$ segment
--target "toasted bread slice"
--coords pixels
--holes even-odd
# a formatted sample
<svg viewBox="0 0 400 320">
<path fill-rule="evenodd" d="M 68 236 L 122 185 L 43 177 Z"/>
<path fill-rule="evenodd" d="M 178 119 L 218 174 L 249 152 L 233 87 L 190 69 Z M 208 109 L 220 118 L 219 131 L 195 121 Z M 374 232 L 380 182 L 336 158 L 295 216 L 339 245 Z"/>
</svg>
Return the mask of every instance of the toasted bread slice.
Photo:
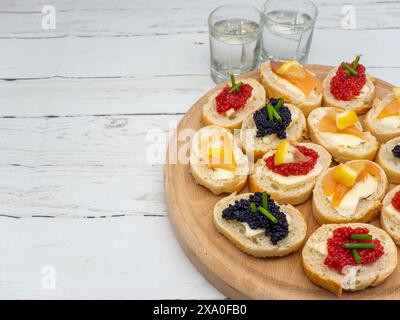
<svg viewBox="0 0 400 320">
<path fill-rule="evenodd" d="M 272 71 L 270 62 L 266 62 L 260 65 L 260 70 L 261 82 L 265 88 L 268 97 L 275 98 L 282 98 L 287 102 L 295 105 L 300 108 L 303 112 L 306 117 L 309 114 L 311 110 L 321 106 L 322 94 L 318 92 L 314 89 L 307 98 L 299 89 L 289 82 L 282 78 L 277 75 Z"/>
<path fill-rule="evenodd" d="M 322 146 L 311 143 L 299 143 L 299 145 L 315 150 L 319 155 L 316 166 L 314 167 L 316 171 L 312 171 L 308 174 L 309 178 L 304 180 L 299 180 L 292 184 L 278 184 L 270 175 L 276 176 L 278 174 L 275 174 L 266 167 L 264 160 L 275 153 L 275 150 L 268 152 L 263 158 L 258 160 L 255 164 L 252 172 L 249 178 L 249 188 L 251 192 L 261 192 L 266 191 L 275 200 L 280 203 L 287 203 L 295 205 L 305 202 L 310 198 L 318 176 L 327 170 L 331 163 L 331 156 Z M 278 175 L 279 179 L 288 180 L 283 176 Z M 288 179 L 293 179 L 293 176 Z"/>
<path fill-rule="evenodd" d="M 243 150 L 249 157 L 253 156 L 253 159 L 258 159 L 267 152 L 277 146 L 280 140 L 276 134 L 267 135 L 263 137 L 256 137 L 257 129 L 253 117 L 254 113 L 252 113 L 243 121 L 240 133 L 240 139 Z M 306 120 L 301 110 L 293 105 L 285 103 L 285 106 L 289 108 L 292 116 L 292 121 L 289 125 L 286 130 L 287 139 L 292 143 L 298 142 L 305 136 L 307 136 L 307 131 Z"/>
<path fill-rule="evenodd" d="M 359 96 L 352 99 L 350 101 L 338 100 L 332 95 L 330 88 L 330 84 L 331 80 L 335 75 L 337 71 L 337 68 L 333 68 L 328 74 L 322 83 L 323 89 L 323 97 L 322 104 L 323 106 L 354 110 L 358 114 L 362 114 L 367 112 L 371 107 L 371 105 L 375 96 L 375 86 L 373 82 L 373 78 L 369 75 L 365 75 L 367 80 L 365 85 Z"/>
<path fill-rule="evenodd" d="M 400 181 L 400 159 L 393 155 L 392 150 L 395 146 L 400 144 L 400 137 L 388 141 L 382 144 L 379 149 L 375 161 L 382 167 L 386 174 L 388 178 L 389 182 L 398 184 Z"/>
<path fill-rule="evenodd" d="M 383 207 L 381 213 L 381 218 L 380 220 L 382 228 L 389 234 L 397 245 L 400 245 L 400 213 L 395 209 L 391 203 L 392 199 L 396 193 L 400 191 L 400 186 L 397 186 L 389 192 L 385 197 L 382 203 Z"/>
<path fill-rule="evenodd" d="M 368 112 L 365 117 L 364 122 L 365 128 L 373 134 L 377 139 L 380 143 L 385 142 L 394 138 L 400 136 L 400 117 L 389 117 L 382 119 L 377 119 L 382 110 L 386 106 L 395 99 L 394 95 L 392 93 L 388 95 L 382 100 L 376 99 L 375 98 L 374 105 Z"/>
<path fill-rule="evenodd" d="M 215 99 L 217 95 L 221 92 L 223 88 L 219 90 L 212 94 L 206 104 L 204 104 L 202 112 L 202 116 L 204 125 L 215 125 L 233 130 L 234 129 L 238 129 L 242 126 L 242 121 L 250 114 L 264 105 L 266 101 L 266 95 L 264 87 L 260 84 L 257 80 L 249 78 L 250 79 L 240 79 L 243 83 L 247 83 L 253 87 L 252 94 L 244 107 L 235 112 L 230 116 L 223 114 L 218 113 L 216 109 L 216 104 Z"/>
<path fill-rule="evenodd" d="M 336 168 L 337 167 L 332 167 L 318 177 L 313 193 L 312 205 L 313 215 L 319 224 L 337 223 L 360 222 L 367 222 L 373 220 L 379 213 L 382 206 L 381 201 L 385 194 L 388 187 L 388 182 L 385 173 L 381 167 L 375 163 L 367 160 L 354 160 L 347 163 L 352 163 L 362 161 L 366 161 L 377 168 L 379 175 L 378 184 L 376 189 L 372 194 L 365 198 L 361 198 L 358 203 L 354 214 L 348 214 L 344 215 L 339 213 L 337 209 L 333 207 L 331 203 L 325 194 L 323 187 L 323 180 L 327 173 Z"/>
<path fill-rule="evenodd" d="M 222 211 L 230 205 L 228 204 L 234 204 L 235 200 L 246 199 L 251 195 L 248 193 L 238 195 L 234 194 L 224 198 L 215 205 L 213 216 L 214 224 L 219 232 L 222 234 L 241 250 L 246 253 L 256 257 L 273 257 L 284 256 L 296 251 L 300 248 L 305 238 L 307 226 L 305 221 L 300 211 L 290 205 L 280 205 L 280 209 L 287 217 L 289 228 L 289 232 L 286 238 L 279 241 L 275 246 L 271 241 L 264 233 L 255 238 L 249 238 L 245 236 L 245 229 L 242 224 L 234 220 L 227 220 L 222 217 Z"/>
<path fill-rule="evenodd" d="M 196 182 L 197 183 L 207 188 L 215 194 L 230 193 L 241 190 L 245 186 L 249 170 L 248 165 L 248 158 L 243 153 L 237 141 L 229 130 L 218 126 L 208 126 L 200 129 L 193 137 L 190 152 L 190 170 Z M 205 137 L 210 130 L 215 130 L 221 133 L 221 135 L 226 134 L 233 143 L 233 152 L 236 163 L 236 170 L 227 170 L 210 168 L 206 161 L 201 157 L 199 148 L 200 144 L 200 137 Z"/>
<path fill-rule="evenodd" d="M 397 265 L 397 250 L 395 245 L 392 240 L 386 232 L 370 224 L 353 223 L 347 224 L 331 224 L 323 225 L 312 234 L 307 241 L 302 251 L 302 261 L 305 272 L 311 281 L 315 284 L 332 292 L 340 297 L 343 290 L 348 291 L 356 291 L 364 289 L 370 286 L 376 286 L 382 283 L 395 269 Z M 337 228 L 347 226 L 354 228 L 360 227 L 368 229 L 370 234 L 375 238 L 379 239 L 384 249 L 384 254 L 374 263 L 358 266 L 353 266 L 344 271 L 346 273 L 340 273 L 323 264 L 327 254 L 326 245 L 327 239 L 331 237 L 333 231 Z"/>
<path fill-rule="evenodd" d="M 353 146 L 339 145 L 335 142 L 329 139 L 326 134 L 318 130 L 318 122 L 329 112 L 333 112 L 338 113 L 342 111 L 340 108 L 322 107 L 313 110 L 308 117 L 307 122 L 310 137 L 313 143 L 322 145 L 332 156 L 337 162 L 345 162 L 350 160 L 361 159 L 373 160 L 378 149 L 378 143 L 375 137 L 370 132 L 364 132 L 364 141 L 357 145 Z M 355 126 L 361 130 L 363 129 L 361 124 L 359 123 Z M 343 143 L 345 144 L 347 140 L 343 138 Z"/>
</svg>

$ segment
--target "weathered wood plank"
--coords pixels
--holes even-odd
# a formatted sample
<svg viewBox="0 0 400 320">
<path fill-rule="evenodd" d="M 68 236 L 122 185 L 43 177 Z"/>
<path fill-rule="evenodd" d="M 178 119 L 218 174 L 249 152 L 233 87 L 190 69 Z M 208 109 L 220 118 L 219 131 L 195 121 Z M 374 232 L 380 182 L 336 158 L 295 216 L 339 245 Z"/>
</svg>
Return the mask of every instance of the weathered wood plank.
<svg viewBox="0 0 400 320">
<path fill-rule="evenodd" d="M 223 298 L 222 294 L 212 287 L 197 271 L 185 256 L 177 242 L 166 217 L 149 217 L 137 216 L 100 219 L 50 219 L 42 218 L 20 219 L 0 218 L 0 299 L 7 299 L 170 299 L 216 299 Z M 51 288 L 55 283 L 55 289 Z"/>
<path fill-rule="evenodd" d="M 209 73 L 209 57 L 208 34 L 180 34 L 176 35 L 138 37 L 129 39 L 123 38 L 71 38 L 30 40 L 0 39 L 0 46 L 2 50 L 0 69 L 0 79 L 28 78 L 37 78 L 59 76 L 72 78 L 123 77 L 142 77 L 174 75 L 205 75 Z M 361 52 L 364 56 L 362 61 L 368 66 L 381 67 L 400 67 L 400 61 L 397 56 L 397 42 L 392 40 L 398 36 L 398 30 L 372 30 L 368 31 L 348 30 L 316 30 L 310 53 L 309 63 L 335 64 L 346 58 L 350 58 Z"/>
<path fill-rule="evenodd" d="M 125 116 L 42 118 L 0 119 L 0 207 L 0 215 L 21 217 L 42 216 L 73 217 L 94 217 L 120 215 L 162 216 L 166 215 L 163 186 L 163 164 L 167 143 L 169 139 L 168 130 L 172 130 L 181 116 L 177 115 L 163 116 Z"/>
<path fill-rule="evenodd" d="M 139 36 L 207 32 L 207 18 L 212 9 L 227 2 L 211 0 L 194 2 L 178 0 L 159 1 L 99 1 L 87 3 L 85 2 L 57 0 L 51 2 L 57 13 L 56 17 L 57 25 L 56 30 L 42 30 L 41 21 L 43 16 L 42 7 L 50 3 L 46 0 L 20 1 L 2 1 L 0 5 L 0 38 L 41 38 L 70 36 L 87 37 L 99 36 L 114 37 L 135 37 Z M 354 0 L 350 1 L 342 0 L 337 1 L 315 0 L 319 10 L 319 17 L 316 29 L 341 29 L 343 15 L 342 8 L 346 5 L 353 5 L 356 11 L 357 25 L 358 30 L 385 29 L 400 29 L 400 1 L 388 1 Z M 264 0 L 252 1 L 252 5 L 261 8 Z M 231 3 L 242 3 L 242 0 L 232 0 Z"/>
</svg>

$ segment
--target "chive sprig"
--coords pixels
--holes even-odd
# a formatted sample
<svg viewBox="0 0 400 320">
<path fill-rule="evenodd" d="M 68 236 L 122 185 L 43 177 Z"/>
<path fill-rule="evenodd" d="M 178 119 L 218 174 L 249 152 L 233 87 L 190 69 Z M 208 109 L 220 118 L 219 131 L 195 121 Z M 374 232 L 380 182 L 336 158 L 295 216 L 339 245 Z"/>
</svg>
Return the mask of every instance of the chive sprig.
<svg viewBox="0 0 400 320">
<path fill-rule="evenodd" d="M 250 203 L 251 210 L 253 213 L 260 212 L 265 215 L 268 219 L 274 223 L 278 223 L 278 219 L 269 212 L 269 210 L 267 194 L 268 193 L 264 192 L 262 194 L 262 206 L 257 207 L 255 203 Z"/>
<path fill-rule="evenodd" d="M 348 65 L 348 64 L 343 62 L 341 65 L 346 69 L 349 74 L 356 76 L 357 74 L 357 69 L 361 55 L 357 55 L 352 65 L 353 66 Z"/>
<path fill-rule="evenodd" d="M 362 259 L 357 249 L 352 249 L 352 254 L 354 259 L 357 264 L 358 264 L 362 263 Z"/>
<path fill-rule="evenodd" d="M 269 120 L 272 121 L 275 119 L 279 122 L 283 121 L 282 120 L 282 117 L 280 116 L 278 112 L 281 107 L 282 107 L 284 103 L 283 99 L 279 98 L 279 99 L 275 106 L 272 105 L 271 102 L 268 102 L 267 107 L 267 111 Z"/>
<path fill-rule="evenodd" d="M 374 249 L 376 248 L 376 244 L 374 243 L 344 243 L 343 246 L 346 249 Z"/>
<path fill-rule="evenodd" d="M 230 74 L 231 83 L 232 85 L 230 91 L 229 89 L 229 93 L 232 93 L 238 91 L 243 84 L 243 82 L 241 81 L 238 83 L 237 84 L 233 73 Z"/>
<path fill-rule="evenodd" d="M 368 234 L 351 234 L 350 239 L 353 240 L 372 240 L 372 235 Z"/>
</svg>

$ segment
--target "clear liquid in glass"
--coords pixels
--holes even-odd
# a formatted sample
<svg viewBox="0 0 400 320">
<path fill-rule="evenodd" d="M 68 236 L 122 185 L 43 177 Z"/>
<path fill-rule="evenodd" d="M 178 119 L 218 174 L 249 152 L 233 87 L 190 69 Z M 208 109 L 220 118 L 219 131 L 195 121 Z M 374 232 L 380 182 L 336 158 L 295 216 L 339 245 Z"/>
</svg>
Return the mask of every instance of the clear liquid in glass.
<svg viewBox="0 0 400 320">
<path fill-rule="evenodd" d="M 210 31 L 211 72 L 214 82 L 219 83 L 229 79 L 229 74 L 233 73 L 236 75 L 256 69 L 259 63 L 260 48 L 261 42 L 261 34 L 259 24 L 253 21 L 241 19 L 226 19 L 215 23 Z"/>
<path fill-rule="evenodd" d="M 303 63 L 307 62 L 313 31 L 313 22 L 311 16 L 305 13 L 289 10 L 279 10 L 266 13 L 266 21 L 263 32 L 263 46 L 261 54 L 262 61 L 271 60 L 297 60 Z"/>
</svg>

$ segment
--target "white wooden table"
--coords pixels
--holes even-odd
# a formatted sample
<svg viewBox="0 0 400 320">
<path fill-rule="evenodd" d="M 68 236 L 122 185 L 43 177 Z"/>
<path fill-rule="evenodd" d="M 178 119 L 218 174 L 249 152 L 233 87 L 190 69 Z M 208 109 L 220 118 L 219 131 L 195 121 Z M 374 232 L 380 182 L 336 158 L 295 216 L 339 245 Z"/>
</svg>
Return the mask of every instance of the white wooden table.
<svg viewBox="0 0 400 320">
<path fill-rule="evenodd" d="M 166 132 L 202 94 L 213 86 L 209 73 L 209 57 L 207 15 L 221 1 L 169 0 L 107 0 L 89 1 L 67 0 L 0 0 L 0 298 L 169 298 L 219 299 L 224 296 L 213 288 L 190 263 L 179 246 L 170 226 L 164 201 L 162 167 L 166 141 L 159 141 L 159 156 L 150 163 L 146 159 L 146 150 L 151 141 L 148 132 Z M 351 59 L 355 54 L 364 53 L 362 61 L 371 73 L 395 84 L 400 84 L 400 1 L 376 1 L 317 0 L 320 12 L 309 59 L 309 63 L 336 64 L 344 58 Z M 356 10 L 357 30 L 342 30 L 342 6 L 353 2 Z M 56 29 L 42 29 L 42 6 L 52 4 L 56 11 Z M 253 4 L 260 8 L 263 1 L 253 0 Z"/>
</svg>

